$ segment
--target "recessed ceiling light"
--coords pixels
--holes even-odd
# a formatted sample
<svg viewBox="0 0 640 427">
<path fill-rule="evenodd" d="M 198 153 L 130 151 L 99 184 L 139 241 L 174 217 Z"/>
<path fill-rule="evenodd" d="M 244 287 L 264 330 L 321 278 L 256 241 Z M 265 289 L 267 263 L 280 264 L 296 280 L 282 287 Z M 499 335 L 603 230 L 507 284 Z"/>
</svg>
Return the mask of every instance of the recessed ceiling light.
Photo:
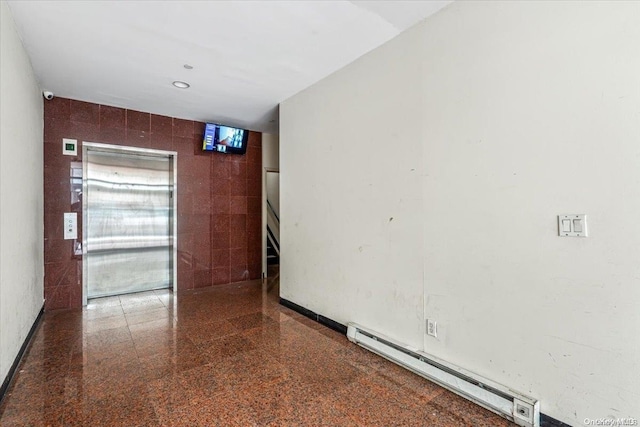
<svg viewBox="0 0 640 427">
<path fill-rule="evenodd" d="M 172 84 L 176 87 L 182 89 L 186 89 L 190 87 L 191 86 L 187 83 L 182 81 L 174 81 Z"/>
<path fill-rule="evenodd" d="M 183 67 L 188 70 L 190 70 L 194 68 L 194 67 L 188 64 L 184 64 Z"/>
</svg>

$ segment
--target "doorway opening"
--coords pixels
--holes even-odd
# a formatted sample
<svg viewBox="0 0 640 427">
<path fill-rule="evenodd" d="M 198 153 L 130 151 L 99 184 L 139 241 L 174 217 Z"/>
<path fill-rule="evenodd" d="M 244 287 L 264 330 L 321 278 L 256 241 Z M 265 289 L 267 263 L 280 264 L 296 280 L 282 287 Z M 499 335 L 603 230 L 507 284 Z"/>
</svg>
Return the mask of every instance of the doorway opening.
<svg viewBox="0 0 640 427">
<path fill-rule="evenodd" d="M 280 259 L 280 199 L 279 170 L 274 168 L 264 168 L 263 177 L 263 203 L 265 211 L 263 217 L 263 278 L 266 279 L 269 290 L 279 283 Z"/>
<path fill-rule="evenodd" d="M 82 204 L 83 306 L 88 299 L 168 288 L 177 291 L 177 168 L 177 153 L 175 152 L 93 143 L 83 143 Z"/>
</svg>

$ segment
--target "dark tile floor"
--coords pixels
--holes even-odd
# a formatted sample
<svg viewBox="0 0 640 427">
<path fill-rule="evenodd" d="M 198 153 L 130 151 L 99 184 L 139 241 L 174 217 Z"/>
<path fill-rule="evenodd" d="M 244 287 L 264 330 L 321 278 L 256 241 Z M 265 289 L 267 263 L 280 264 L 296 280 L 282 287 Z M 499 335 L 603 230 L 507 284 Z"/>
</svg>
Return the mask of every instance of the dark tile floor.
<svg viewBox="0 0 640 427">
<path fill-rule="evenodd" d="M 509 422 L 347 341 L 345 337 L 277 304 L 277 291 L 257 282 L 247 282 L 173 296 L 165 290 L 93 300 L 85 309 L 46 313 L 8 393 L 0 406 L 0 426 L 46 426 L 69 425 L 98 426 L 468 426 L 510 426 Z"/>
</svg>

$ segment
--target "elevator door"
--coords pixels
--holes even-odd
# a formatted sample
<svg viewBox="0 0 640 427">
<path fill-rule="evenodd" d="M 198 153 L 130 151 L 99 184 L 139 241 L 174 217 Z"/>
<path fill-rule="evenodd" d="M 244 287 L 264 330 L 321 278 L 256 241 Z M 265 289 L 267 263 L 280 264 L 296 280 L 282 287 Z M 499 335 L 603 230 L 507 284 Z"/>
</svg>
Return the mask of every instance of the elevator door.
<svg viewBox="0 0 640 427">
<path fill-rule="evenodd" d="M 84 261 L 87 265 L 87 297 L 91 298 L 157 289 L 170 287 L 172 279 L 172 258 L 171 219 L 172 212 L 171 189 L 171 158 L 88 150 L 87 154 L 86 193 L 86 253 Z"/>
</svg>

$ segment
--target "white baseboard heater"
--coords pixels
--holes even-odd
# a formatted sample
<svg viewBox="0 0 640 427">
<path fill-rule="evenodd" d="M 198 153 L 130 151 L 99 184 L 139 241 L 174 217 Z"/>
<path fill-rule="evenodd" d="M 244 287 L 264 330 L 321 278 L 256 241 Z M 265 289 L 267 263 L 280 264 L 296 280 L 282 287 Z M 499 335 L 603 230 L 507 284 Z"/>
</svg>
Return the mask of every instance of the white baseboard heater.
<svg viewBox="0 0 640 427">
<path fill-rule="evenodd" d="M 419 351 L 389 338 L 353 323 L 348 323 L 347 336 L 349 340 L 419 375 L 424 377 L 459 395 L 523 427 L 540 427 L 540 406 L 538 401 L 514 391 L 506 387 L 467 371 L 435 357 Z"/>
</svg>

